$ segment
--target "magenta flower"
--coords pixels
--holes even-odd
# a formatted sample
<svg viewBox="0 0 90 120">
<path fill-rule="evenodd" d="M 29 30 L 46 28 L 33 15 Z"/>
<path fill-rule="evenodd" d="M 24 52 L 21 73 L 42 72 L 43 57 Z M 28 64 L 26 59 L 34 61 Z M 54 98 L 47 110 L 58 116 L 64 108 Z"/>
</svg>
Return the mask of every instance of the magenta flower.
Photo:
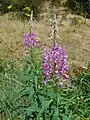
<svg viewBox="0 0 90 120">
<path fill-rule="evenodd" d="M 24 40 L 25 48 L 30 48 L 32 46 L 37 46 L 38 44 L 37 37 L 35 33 L 29 34 L 31 33 L 26 33 L 28 34 L 25 34 Z"/>
<path fill-rule="evenodd" d="M 68 57 L 65 49 L 61 47 L 57 46 L 53 46 L 50 51 L 47 49 L 45 49 L 43 59 L 43 71 L 45 79 L 44 83 L 46 84 L 51 78 L 56 79 L 58 79 L 59 85 L 62 86 L 63 85 L 63 81 L 62 83 L 61 78 L 67 79 L 66 80 L 66 82 L 69 78 L 69 77 L 67 73 L 67 72 L 69 68 L 67 64 L 67 59 Z"/>
<path fill-rule="evenodd" d="M 45 75 L 47 80 L 46 80 L 47 82 L 50 77 L 50 75 L 52 71 L 52 66 L 50 62 L 51 58 L 50 53 L 47 49 L 45 49 L 43 63 L 43 69 L 44 77 Z M 46 83 L 46 82 L 45 81 L 45 83 Z"/>
</svg>

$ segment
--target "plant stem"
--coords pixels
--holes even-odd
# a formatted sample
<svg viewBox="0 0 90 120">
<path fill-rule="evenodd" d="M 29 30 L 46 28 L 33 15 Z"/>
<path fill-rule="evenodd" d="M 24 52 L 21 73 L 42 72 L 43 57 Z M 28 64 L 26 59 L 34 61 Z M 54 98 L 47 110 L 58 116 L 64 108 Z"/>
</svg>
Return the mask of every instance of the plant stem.
<svg viewBox="0 0 90 120">
<path fill-rule="evenodd" d="M 31 14 L 29 22 L 30 28 L 30 33 L 32 33 L 33 29 L 33 10 L 31 10 Z"/>
</svg>

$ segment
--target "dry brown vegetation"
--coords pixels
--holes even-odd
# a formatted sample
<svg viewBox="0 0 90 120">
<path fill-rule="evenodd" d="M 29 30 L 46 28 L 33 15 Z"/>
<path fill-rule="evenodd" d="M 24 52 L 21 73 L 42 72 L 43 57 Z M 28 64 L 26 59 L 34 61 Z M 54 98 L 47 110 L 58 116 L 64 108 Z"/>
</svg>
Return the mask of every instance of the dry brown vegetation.
<svg viewBox="0 0 90 120">
<path fill-rule="evenodd" d="M 69 56 L 69 60 L 73 65 L 73 63 L 78 64 L 76 63 L 82 64 L 87 63 L 90 59 L 90 19 L 87 19 L 85 24 L 81 24 L 80 26 L 76 25 L 71 25 L 70 21 L 69 19 L 69 23 L 67 19 L 66 18 L 61 24 L 59 20 L 59 31 L 61 39 L 57 42 L 65 46 L 68 51 Z M 13 58 L 19 58 L 19 57 L 24 55 L 23 43 L 24 35 L 24 34 L 28 32 L 29 28 L 28 23 L 28 21 L 23 21 L 15 19 L 10 19 L 10 18 L 9 14 L 5 14 L 1 16 L 0 17 L 0 58 L 10 59 Z M 45 42 L 48 46 L 49 41 L 51 44 L 51 41 L 49 40 L 50 26 L 50 20 L 47 13 L 45 15 L 45 13 L 42 15 L 42 14 L 40 15 L 44 18 L 42 20 L 42 18 L 38 21 L 35 22 L 36 26 L 36 30 L 35 30 L 38 36 L 38 38 L 40 42 L 41 48 Z M 68 14 L 67 18 L 73 17 L 75 15 Z M 58 11 L 58 15 L 60 18 L 60 14 Z M 83 20 L 85 19 L 83 18 L 82 18 Z"/>
</svg>

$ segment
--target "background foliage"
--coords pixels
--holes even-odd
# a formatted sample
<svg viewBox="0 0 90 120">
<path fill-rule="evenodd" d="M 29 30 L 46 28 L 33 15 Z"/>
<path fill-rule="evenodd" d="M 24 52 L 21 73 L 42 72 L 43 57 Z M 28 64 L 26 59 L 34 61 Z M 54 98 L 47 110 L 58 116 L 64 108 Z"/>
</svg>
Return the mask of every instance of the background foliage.
<svg viewBox="0 0 90 120">
<path fill-rule="evenodd" d="M 46 1 L 48 0 L 45 0 L 0 0 L 0 11 L 2 11 L 2 13 L 5 13 L 9 11 L 8 8 L 9 5 L 12 5 L 12 7 L 11 11 L 21 11 L 22 13 L 23 15 L 24 13 L 23 8 L 28 7 L 29 7 L 34 10 L 34 14 L 36 17 L 37 13 L 38 15 L 40 11 L 43 3 Z M 86 13 L 88 18 L 90 15 L 90 4 L 89 0 L 49 0 L 47 1 L 50 1 L 52 5 L 56 5 L 60 6 L 62 5 L 66 6 L 65 5 L 69 7 L 69 9 L 71 9 L 73 11 L 75 11 L 73 12 L 77 14 L 86 15 Z"/>
<path fill-rule="evenodd" d="M 66 3 L 69 8 L 74 11 L 74 13 L 81 15 L 85 15 L 83 16 L 87 15 L 85 16 L 90 17 L 90 1 L 88 0 L 68 0 L 67 3 Z"/>
</svg>

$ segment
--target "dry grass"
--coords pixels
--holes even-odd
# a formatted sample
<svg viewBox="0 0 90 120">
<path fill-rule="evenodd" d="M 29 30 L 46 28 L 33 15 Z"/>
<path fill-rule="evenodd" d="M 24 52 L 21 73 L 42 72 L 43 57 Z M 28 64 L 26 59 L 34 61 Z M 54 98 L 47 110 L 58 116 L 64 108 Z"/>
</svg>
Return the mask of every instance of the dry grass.
<svg viewBox="0 0 90 120">
<path fill-rule="evenodd" d="M 62 25 L 60 27 L 60 35 L 62 39 L 57 41 L 59 43 L 65 46 L 68 51 L 70 64 L 71 63 L 78 64 L 83 64 L 87 63 L 90 59 L 90 20 L 87 20 L 87 24 L 83 25 L 82 24 L 79 28 L 75 26 L 76 27 L 68 25 L 70 24 Z M 24 37 L 24 33 L 28 32 L 29 28 L 27 23 L 29 22 L 25 21 L 17 20 L 12 20 L 8 19 L 8 15 L 6 14 L 7 15 L 0 16 L 0 58 L 10 59 L 13 58 L 19 58 L 19 57 L 24 55 L 23 42 Z M 51 43 L 48 36 L 50 31 L 49 26 L 50 28 L 50 22 L 48 22 L 45 20 L 41 20 L 37 22 L 36 21 L 37 28 L 36 30 L 41 47 L 42 47 L 45 42 L 48 46 L 48 44 Z M 77 30 L 75 31 L 77 32 L 73 32 L 73 29 Z"/>
</svg>

